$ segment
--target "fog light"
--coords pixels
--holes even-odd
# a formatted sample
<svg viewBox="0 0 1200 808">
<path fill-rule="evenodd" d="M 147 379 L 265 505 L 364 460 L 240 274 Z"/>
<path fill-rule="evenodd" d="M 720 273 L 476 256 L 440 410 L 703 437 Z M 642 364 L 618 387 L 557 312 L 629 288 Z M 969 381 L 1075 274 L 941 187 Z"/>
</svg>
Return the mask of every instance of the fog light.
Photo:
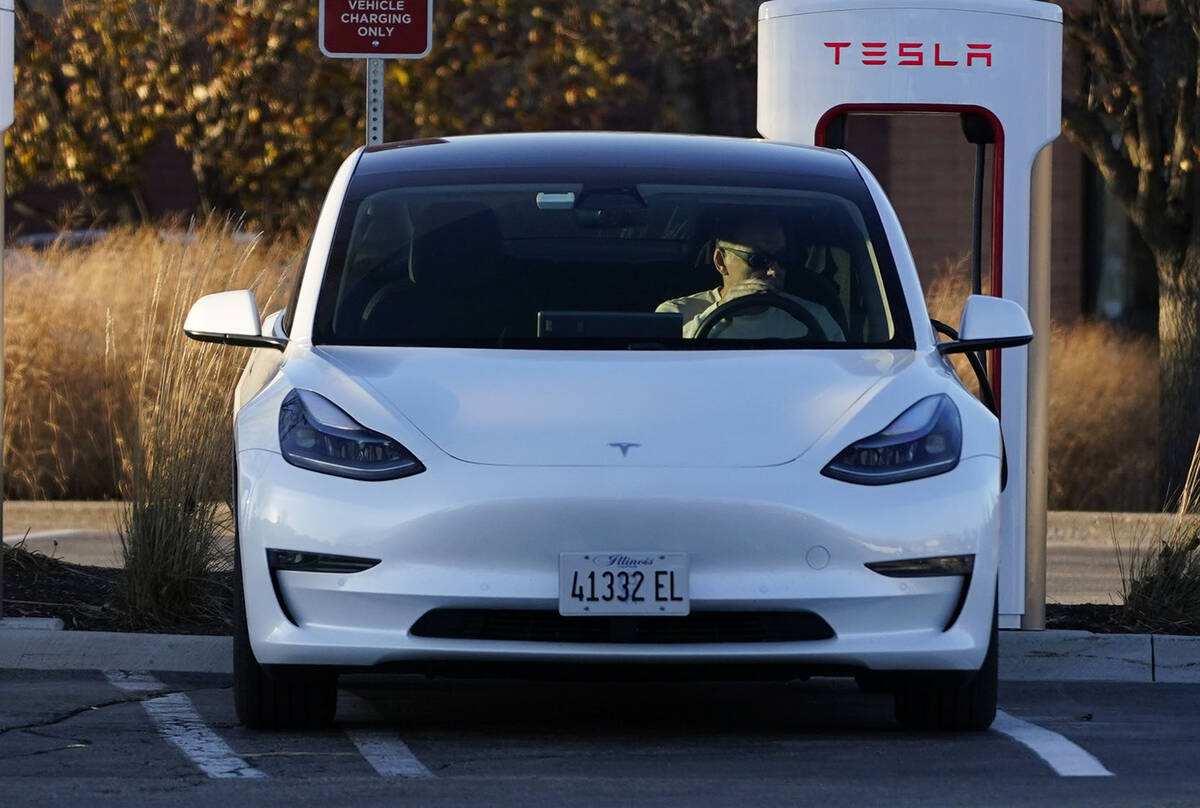
<svg viewBox="0 0 1200 808">
<path fill-rule="evenodd" d="M 297 571 L 331 573 L 354 573 L 366 570 L 380 563 L 378 559 L 275 549 L 266 549 L 269 568 L 273 571 Z"/>
<path fill-rule="evenodd" d="M 891 577 L 969 576 L 973 570 L 974 554 L 932 557 L 891 561 L 866 563 L 865 566 L 877 573 Z"/>
</svg>

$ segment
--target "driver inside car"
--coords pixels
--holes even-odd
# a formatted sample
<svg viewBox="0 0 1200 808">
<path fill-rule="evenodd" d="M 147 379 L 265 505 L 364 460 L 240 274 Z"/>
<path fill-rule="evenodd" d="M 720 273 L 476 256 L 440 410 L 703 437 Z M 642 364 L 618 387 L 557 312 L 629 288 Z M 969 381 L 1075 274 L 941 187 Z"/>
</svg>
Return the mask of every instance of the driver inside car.
<svg viewBox="0 0 1200 808">
<path fill-rule="evenodd" d="M 843 332 L 825 307 L 783 292 L 788 265 L 782 255 L 787 241 L 778 219 L 759 214 L 729 217 L 718 229 L 712 260 L 722 280 L 719 287 L 666 301 L 657 306 L 656 313 L 681 313 L 684 322 L 682 336 L 693 339 L 704 320 L 719 306 L 744 295 L 769 294 L 787 299 L 802 307 L 813 317 L 823 333 L 813 336 L 828 341 L 844 341 Z M 737 339 L 801 338 L 809 336 L 810 327 L 781 307 L 765 305 L 740 309 L 713 325 L 707 336 Z"/>
</svg>

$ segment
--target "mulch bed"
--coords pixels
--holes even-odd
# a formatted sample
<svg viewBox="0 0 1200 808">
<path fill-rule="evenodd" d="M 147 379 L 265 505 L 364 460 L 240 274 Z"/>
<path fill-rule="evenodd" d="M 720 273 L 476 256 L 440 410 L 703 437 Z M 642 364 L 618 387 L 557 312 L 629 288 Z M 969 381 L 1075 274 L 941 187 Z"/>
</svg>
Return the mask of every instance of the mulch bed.
<svg viewBox="0 0 1200 808">
<path fill-rule="evenodd" d="M 3 615 L 7 617 L 57 617 L 62 619 L 66 629 L 78 630 L 151 632 L 221 635 L 229 634 L 228 608 L 221 610 L 224 618 L 199 619 L 185 624 L 149 626 L 131 624 L 119 608 L 122 570 L 72 564 L 10 546 L 4 550 Z M 1068 605 L 1048 604 L 1046 608 L 1046 628 L 1086 630 L 1101 633 L 1145 633 L 1145 628 L 1123 624 L 1120 606 L 1093 604 Z M 1170 633 L 1200 635 L 1200 625 L 1174 627 Z M 229 572 L 214 575 L 224 591 L 229 592 Z"/>
<path fill-rule="evenodd" d="M 1121 606 L 1108 604 L 1046 604 L 1046 629 L 1085 630 L 1100 633 L 1145 633 L 1137 628 L 1123 625 L 1121 621 Z"/>
<path fill-rule="evenodd" d="M 62 619 L 66 630 L 78 630 L 223 635 L 231 633 L 228 618 L 200 618 L 174 625 L 138 625 L 130 622 L 120 608 L 123 571 L 119 569 L 72 564 L 18 548 L 5 547 L 3 573 L 3 617 L 56 617 Z M 218 573 L 214 576 L 215 590 L 228 591 L 230 573 Z M 229 615 L 227 603 L 225 608 L 217 608 L 220 614 Z"/>
</svg>

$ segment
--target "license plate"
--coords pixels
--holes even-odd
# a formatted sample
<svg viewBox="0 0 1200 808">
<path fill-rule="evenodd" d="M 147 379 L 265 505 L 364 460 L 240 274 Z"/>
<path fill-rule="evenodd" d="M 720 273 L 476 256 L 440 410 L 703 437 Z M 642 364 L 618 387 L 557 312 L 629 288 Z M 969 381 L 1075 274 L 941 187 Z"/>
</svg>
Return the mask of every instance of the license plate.
<svg viewBox="0 0 1200 808">
<path fill-rule="evenodd" d="M 599 552 L 595 553 L 560 553 L 560 578 L 559 611 L 561 615 L 688 615 L 690 610 L 688 590 L 688 559 L 686 553 L 628 552 Z"/>
</svg>

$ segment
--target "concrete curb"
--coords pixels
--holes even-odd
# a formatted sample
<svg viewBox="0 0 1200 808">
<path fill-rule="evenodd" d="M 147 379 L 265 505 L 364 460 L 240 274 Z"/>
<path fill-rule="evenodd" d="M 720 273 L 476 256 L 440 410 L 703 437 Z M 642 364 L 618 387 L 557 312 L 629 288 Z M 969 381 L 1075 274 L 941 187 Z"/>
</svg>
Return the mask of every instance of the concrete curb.
<svg viewBox="0 0 1200 808">
<path fill-rule="evenodd" d="M 133 670 L 231 673 L 232 640 L 227 636 L 203 636 L 74 631 L 0 630 L 0 668 L 16 668 L 36 670 Z"/>
<path fill-rule="evenodd" d="M 1096 634 L 1084 631 L 1056 631 L 1026 632 L 1010 631 L 1001 633 L 1000 677 L 1005 681 L 1082 680 L 1136 682 L 1154 682 L 1152 646 L 1149 635 L 1117 634 Z"/>
<path fill-rule="evenodd" d="M 64 629 L 64 623 L 60 618 L 30 617 L 9 617 L 0 619 L 0 630 L 35 630 L 58 631 Z"/>
<path fill-rule="evenodd" d="M 1092 681 L 1182 683 L 1200 683 L 1200 636 L 1184 636 L 1141 634 L 1098 634 L 1085 631 L 1056 630 L 1036 632 L 1001 632 L 1000 678 L 1005 681 Z"/>
<path fill-rule="evenodd" d="M 1135 634 L 1095 634 L 1083 631 L 1051 631 L 1033 632 L 1003 631 L 1000 636 L 1000 678 L 1005 681 L 1091 681 L 1200 683 L 1200 637 Z M 39 630 L 26 628 L 21 630 L 0 630 L 0 668 L 42 670 L 135 670 L 231 673 L 231 637 Z"/>
</svg>

